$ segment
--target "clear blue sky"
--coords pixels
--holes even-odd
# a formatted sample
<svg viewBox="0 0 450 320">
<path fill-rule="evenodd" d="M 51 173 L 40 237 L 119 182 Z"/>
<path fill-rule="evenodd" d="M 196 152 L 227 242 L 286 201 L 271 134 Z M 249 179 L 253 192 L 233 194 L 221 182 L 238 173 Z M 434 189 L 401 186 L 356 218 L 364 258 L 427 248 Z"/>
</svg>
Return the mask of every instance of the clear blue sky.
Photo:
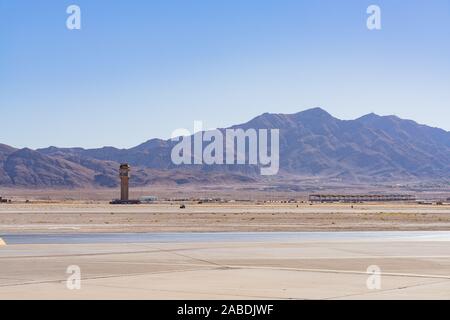
<svg viewBox="0 0 450 320">
<path fill-rule="evenodd" d="M 192 128 L 194 120 L 203 120 L 208 128 L 228 126 L 246 121 L 264 112 L 293 113 L 312 107 L 321 106 L 339 118 L 352 119 L 367 113 L 393 114 L 450 130 L 450 0 L 370 0 L 269 0 L 71 0 L 0 0 L 0 142 L 19 147 L 73 146 L 96 147 L 107 145 L 130 147 L 154 137 L 166 138 L 177 128 Z M 366 27 L 366 10 L 369 4 L 378 4 L 382 10 L 382 31 L 369 31 Z M 80 5 L 82 12 L 82 31 L 66 30 L 66 7 L 71 4 Z"/>
</svg>

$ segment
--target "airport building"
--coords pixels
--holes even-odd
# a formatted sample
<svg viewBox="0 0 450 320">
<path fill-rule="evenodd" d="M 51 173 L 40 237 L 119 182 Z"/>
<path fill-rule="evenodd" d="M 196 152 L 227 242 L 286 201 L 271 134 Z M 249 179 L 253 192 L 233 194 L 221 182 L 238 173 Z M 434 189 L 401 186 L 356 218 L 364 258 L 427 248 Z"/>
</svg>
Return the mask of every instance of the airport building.
<svg viewBox="0 0 450 320">
<path fill-rule="evenodd" d="M 310 202 L 330 203 L 337 202 L 353 203 L 364 202 L 394 202 L 415 201 L 416 197 L 412 195 L 404 195 L 406 194 L 400 195 L 396 194 L 388 195 L 390 194 L 384 195 L 340 195 L 334 194 L 336 195 L 328 194 L 329 195 L 321 194 L 313 194 L 308 197 Z"/>
<path fill-rule="evenodd" d="M 141 197 L 140 197 L 139 201 L 141 201 L 143 203 L 152 203 L 159 200 L 158 199 L 156 196 L 143 196 Z"/>
<path fill-rule="evenodd" d="M 129 197 L 129 187 L 130 173 L 131 169 L 129 165 L 130 164 L 123 163 L 125 164 L 121 164 L 119 170 L 120 182 L 121 192 L 120 190 L 121 195 L 120 199 L 117 199 L 110 202 L 110 204 L 139 204 L 142 202 L 139 200 L 130 200 Z"/>
<path fill-rule="evenodd" d="M 0 195 L 0 203 L 7 203 L 11 201 L 6 200 L 8 199 L 2 198 Z"/>
<path fill-rule="evenodd" d="M 129 200 L 129 180 L 130 166 L 127 164 L 121 164 L 119 173 L 121 182 L 121 201 L 125 202 Z"/>
</svg>

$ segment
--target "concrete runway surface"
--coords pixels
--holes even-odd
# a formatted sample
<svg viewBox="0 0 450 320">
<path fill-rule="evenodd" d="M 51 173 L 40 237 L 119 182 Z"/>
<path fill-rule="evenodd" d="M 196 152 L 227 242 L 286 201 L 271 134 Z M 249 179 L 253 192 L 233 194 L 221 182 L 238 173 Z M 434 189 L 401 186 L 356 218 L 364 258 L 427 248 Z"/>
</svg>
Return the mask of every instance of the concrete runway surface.
<svg viewBox="0 0 450 320">
<path fill-rule="evenodd" d="M 77 234 L 1 235 L 7 246 L 0 246 L 0 299 L 450 299 L 450 232 L 322 232 L 318 233 L 213 233 L 197 234 L 193 233 L 147 234 Z M 66 273 L 69 266 L 78 266 L 81 271 L 81 289 L 71 290 L 67 288 L 67 279 L 72 275 Z M 366 272 L 371 265 L 381 269 L 380 289 L 369 289 L 366 282 L 377 278 Z"/>
</svg>

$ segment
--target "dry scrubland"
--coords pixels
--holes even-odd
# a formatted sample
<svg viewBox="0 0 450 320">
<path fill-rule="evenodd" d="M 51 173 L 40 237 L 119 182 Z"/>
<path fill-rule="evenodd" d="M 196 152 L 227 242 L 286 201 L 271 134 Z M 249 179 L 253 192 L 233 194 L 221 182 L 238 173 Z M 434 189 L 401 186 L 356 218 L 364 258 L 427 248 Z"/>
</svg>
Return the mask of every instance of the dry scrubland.
<svg viewBox="0 0 450 320">
<path fill-rule="evenodd" d="M 438 230 L 443 231 L 450 230 L 450 206 L 440 206 L 408 204 L 307 204 L 267 204 L 245 203 L 203 204 L 185 202 L 186 209 L 181 209 L 179 202 L 131 206 L 114 206 L 104 202 L 83 203 L 79 202 L 61 202 L 57 203 L 0 204 L 0 233 L 38 232 L 195 232 L 229 232 L 276 231 L 280 232 L 311 231 L 381 231 L 404 230 L 413 231 Z"/>
</svg>

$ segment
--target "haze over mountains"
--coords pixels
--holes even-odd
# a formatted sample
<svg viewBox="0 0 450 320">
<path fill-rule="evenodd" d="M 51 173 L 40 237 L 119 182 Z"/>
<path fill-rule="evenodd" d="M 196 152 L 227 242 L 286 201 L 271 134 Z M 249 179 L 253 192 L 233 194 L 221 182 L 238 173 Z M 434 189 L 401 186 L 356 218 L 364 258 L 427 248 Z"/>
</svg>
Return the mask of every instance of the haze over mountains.
<svg viewBox="0 0 450 320">
<path fill-rule="evenodd" d="M 294 114 L 263 114 L 246 123 L 231 128 L 280 129 L 280 171 L 278 176 L 269 178 L 260 176 L 258 168 L 251 166 L 212 166 L 202 165 L 177 167 L 172 162 L 170 156 L 174 142 L 154 139 L 130 149 L 121 149 L 106 147 L 98 149 L 66 148 L 51 147 L 37 150 L 25 149 L 17 149 L 0 143 L 0 186 L 29 188 L 44 187 L 55 188 L 116 187 L 118 183 L 118 167 L 120 162 L 127 162 L 133 166 L 132 177 L 133 185 L 173 184 L 178 185 L 197 183 L 207 184 L 220 182 L 235 183 L 259 181 L 266 179 L 281 181 L 290 179 L 315 178 L 333 181 L 369 183 L 407 181 L 450 181 L 450 132 L 440 129 L 418 124 L 414 121 L 401 119 L 395 116 L 379 116 L 375 114 L 369 114 L 355 120 L 338 120 L 319 107 Z"/>
</svg>

